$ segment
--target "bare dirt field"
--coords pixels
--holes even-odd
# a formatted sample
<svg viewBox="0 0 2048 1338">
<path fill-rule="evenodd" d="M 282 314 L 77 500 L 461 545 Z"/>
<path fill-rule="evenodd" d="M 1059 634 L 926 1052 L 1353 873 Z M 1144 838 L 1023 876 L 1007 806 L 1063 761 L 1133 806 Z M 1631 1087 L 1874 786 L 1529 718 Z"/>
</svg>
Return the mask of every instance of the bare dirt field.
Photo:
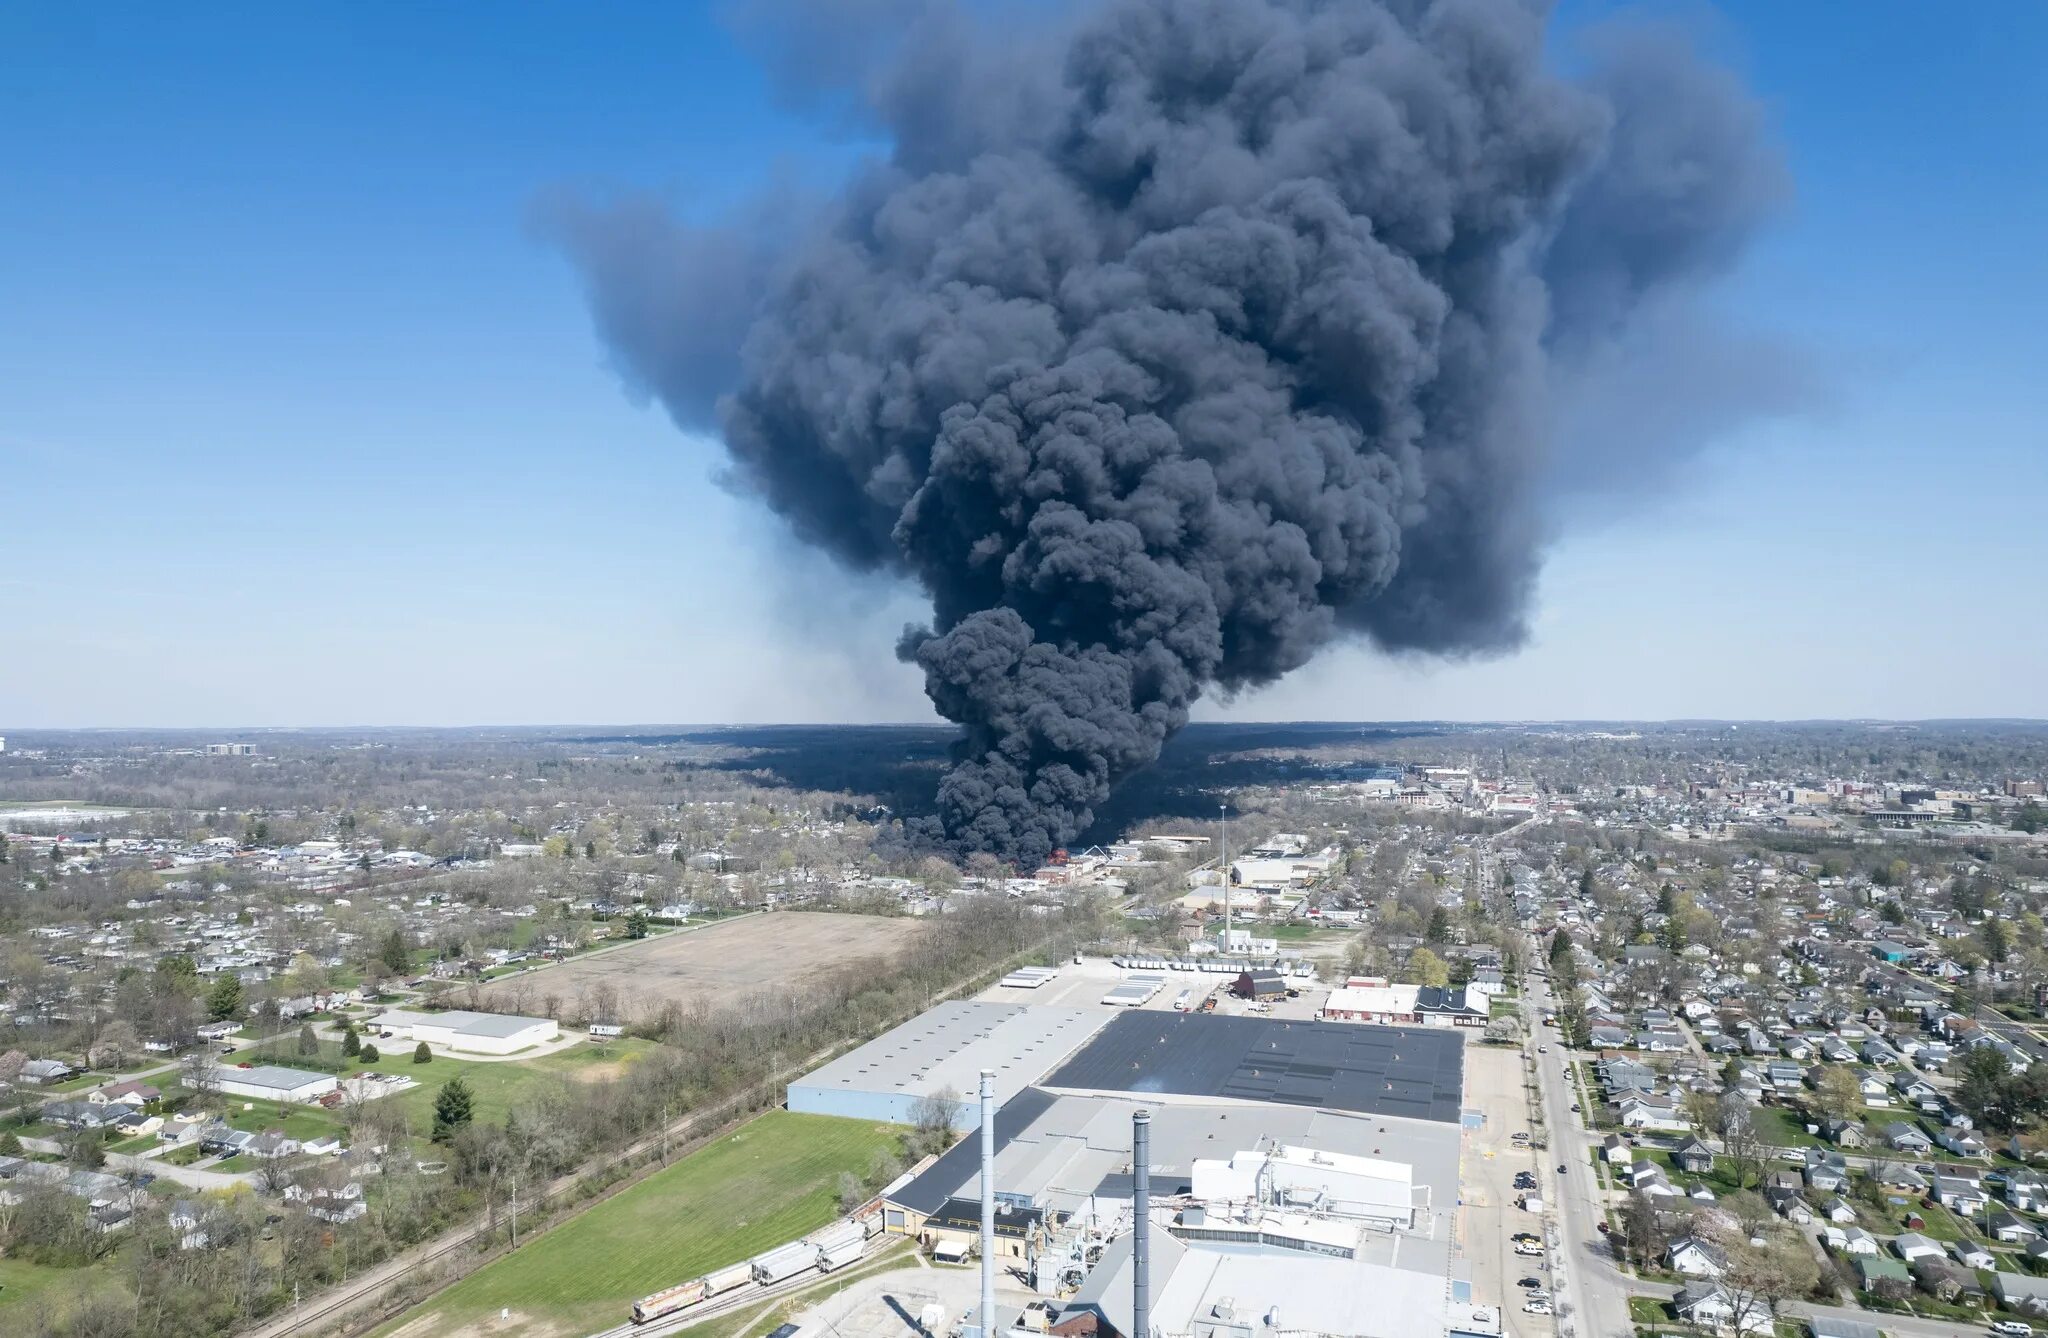
<svg viewBox="0 0 2048 1338">
<path fill-rule="evenodd" d="M 862 960 L 893 957 L 923 929 L 913 920 L 822 912 L 775 911 L 658 938 L 509 978 L 485 991 L 484 1006 L 529 1014 L 544 1011 L 550 995 L 566 1013 L 574 1013 L 594 995 L 610 989 L 627 1020 L 670 1000 L 688 1006 L 732 1001 L 801 982 L 810 973 Z"/>
</svg>

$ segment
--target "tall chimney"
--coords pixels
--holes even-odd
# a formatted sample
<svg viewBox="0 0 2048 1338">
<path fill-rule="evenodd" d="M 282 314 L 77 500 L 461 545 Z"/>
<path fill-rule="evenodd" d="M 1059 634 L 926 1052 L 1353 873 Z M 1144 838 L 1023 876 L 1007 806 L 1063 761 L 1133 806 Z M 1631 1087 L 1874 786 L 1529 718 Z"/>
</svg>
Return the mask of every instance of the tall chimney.
<svg viewBox="0 0 2048 1338">
<path fill-rule="evenodd" d="M 1140 1109 L 1133 1114 L 1134 1225 L 1133 1338 L 1150 1338 L 1150 1257 L 1149 1128 L 1151 1117 L 1148 1110 Z"/>
<path fill-rule="evenodd" d="M 995 1242 L 994 1238 L 995 1194 L 994 1070 L 983 1069 L 980 1074 L 981 1206 L 980 1246 L 981 1258 L 981 1331 L 984 1338 L 995 1338 L 996 1329 L 994 1289 L 995 1269 Z"/>
</svg>

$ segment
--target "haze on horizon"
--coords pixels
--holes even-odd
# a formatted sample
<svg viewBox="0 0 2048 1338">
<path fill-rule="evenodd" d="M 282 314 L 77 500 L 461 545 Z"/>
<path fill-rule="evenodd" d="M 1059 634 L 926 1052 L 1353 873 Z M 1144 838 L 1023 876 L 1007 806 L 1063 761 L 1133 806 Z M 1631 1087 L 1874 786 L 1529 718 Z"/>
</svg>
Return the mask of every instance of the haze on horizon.
<svg viewBox="0 0 2048 1338">
<path fill-rule="evenodd" d="M 682 449 L 661 411 L 623 398 L 568 266 L 525 226 L 535 200 L 564 189 L 654 187 L 687 217 L 711 218 L 770 182 L 823 189 L 874 145 L 821 138 L 707 16 L 648 5 L 598 33 L 534 10 L 481 30 L 456 13 L 27 12 L 0 17 L 12 116 L 0 134 L 0 469 L 9 497 L 0 533 L 0 728 L 645 722 L 934 721 L 917 672 L 890 654 L 900 628 L 929 614 L 906 588 L 847 577 L 792 543 L 759 503 L 720 488 L 718 448 Z M 1928 44 L 1923 13 L 1901 4 L 1872 5 L 1846 28 L 1825 11 L 1725 4 L 1706 36 L 1765 99 L 1798 195 L 1719 298 L 1791 355 L 1782 413 L 1719 438 L 1673 476 L 1580 490 L 1541 575 L 1529 646 L 1507 658 L 1449 663 L 1336 648 L 1269 688 L 1199 704 L 1194 719 L 1889 719 L 2048 716 L 2040 573 L 2048 568 L 2040 302 L 2048 271 L 2033 230 L 2048 197 L 2048 92 L 2034 76 L 2048 17 L 1960 10 Z M 1566 33 L 1612 7 L 1563 5 Z"/>
</svg>

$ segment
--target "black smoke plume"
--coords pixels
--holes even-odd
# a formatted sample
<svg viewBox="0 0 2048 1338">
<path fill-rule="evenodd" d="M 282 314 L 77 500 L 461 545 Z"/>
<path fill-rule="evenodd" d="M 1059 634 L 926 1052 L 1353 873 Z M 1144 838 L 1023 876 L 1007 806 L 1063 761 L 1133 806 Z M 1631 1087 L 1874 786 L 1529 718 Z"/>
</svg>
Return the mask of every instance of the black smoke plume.
<svg viewBox="0 0 2048 1338">
<path fill-rule="evenodd" d="M 931 595 L 933 620 L 902 639 L 938 711 L 964 730 L 936 818 L 954 847 L 1033 862 L 1079 833 L 1117 780 L 1150 763 L 1205 689 L 1231 691 L 1274 681 L 1347 632 L 1390 650 L 1458 654 L 1511 648 L 1521 638 L 1543 536 L 1535 497 L 1555 443 L 1544 440 L 1552 391 L 1627 339 L 1638 313 L 1685 296 L 1734 261 L 1783 188 L 1754 103 L 1735 82 L 1663 38 L 1602 42 L 1586 75 L 1566 82 L 1544 64 L 1544 12 L 1510 0 L 1111 0 L 1064 18 L 1059 32 L 994 30 L 944 4 L 755 8 L 748 17 L 770 34 L 807 36 L 813 103 L 867 124 L 891 146 L 806 223 L 783 211 L 727 228 L 690 229 L 643 205 L 568 213 L 557 225 L 589 281 L 600 326 L 629 375 L 653 389 L 683 426 L 721 434 L 741 483 L 844 564 L 906 575 Z"/>
</svg>

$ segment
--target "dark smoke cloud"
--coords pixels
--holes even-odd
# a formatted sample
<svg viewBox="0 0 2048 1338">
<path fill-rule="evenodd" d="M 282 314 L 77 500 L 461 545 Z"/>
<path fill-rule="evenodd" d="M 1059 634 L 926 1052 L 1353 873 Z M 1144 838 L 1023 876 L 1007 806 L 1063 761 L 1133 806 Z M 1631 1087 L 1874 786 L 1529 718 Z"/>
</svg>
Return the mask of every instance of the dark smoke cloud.
<svg viewBox="0 0 2048 1338">
<path fill-rule="evenodd" d="M 933 622 L 903 638 L 939 711 L 964 729 L 936 819 L 956 847 L 1033 861 L 1080 832 L 1116 781 L 1152 761 L 1201 693 L 1271 683 L 1347 631 L 1388 649 L 1454 654 L 1511 648 L 1521 637 L 1540 550 L 1539 493 L 1553 389 L 1627 339 L 1635 313 L 1726 270 L 1782 188 L 1752 100 L 1669 42 L 1614 40 L 1578 85 L 1545 70 L 1542 13 L 1505 0 L 1110 0 L 1056 32 L 992 30 L 941 4 L 828 5 L 832 25 L 878 11 L 888 21 L 833 38 L 818 99 L 882 129 L 893 147 L 810 226 L 765 249 L 736 229 L 690 232 L 635 210 L 578 214 L 563 236 L 588 277 L 600 326 L 624 365 L 688 426 L 716 418 L 738 475 L 802 536 L 852 566 L 914 578 L 932 598 Z M 776 7 L 754 7 L 750 22 L 779 33 Z"/>
</svg>

